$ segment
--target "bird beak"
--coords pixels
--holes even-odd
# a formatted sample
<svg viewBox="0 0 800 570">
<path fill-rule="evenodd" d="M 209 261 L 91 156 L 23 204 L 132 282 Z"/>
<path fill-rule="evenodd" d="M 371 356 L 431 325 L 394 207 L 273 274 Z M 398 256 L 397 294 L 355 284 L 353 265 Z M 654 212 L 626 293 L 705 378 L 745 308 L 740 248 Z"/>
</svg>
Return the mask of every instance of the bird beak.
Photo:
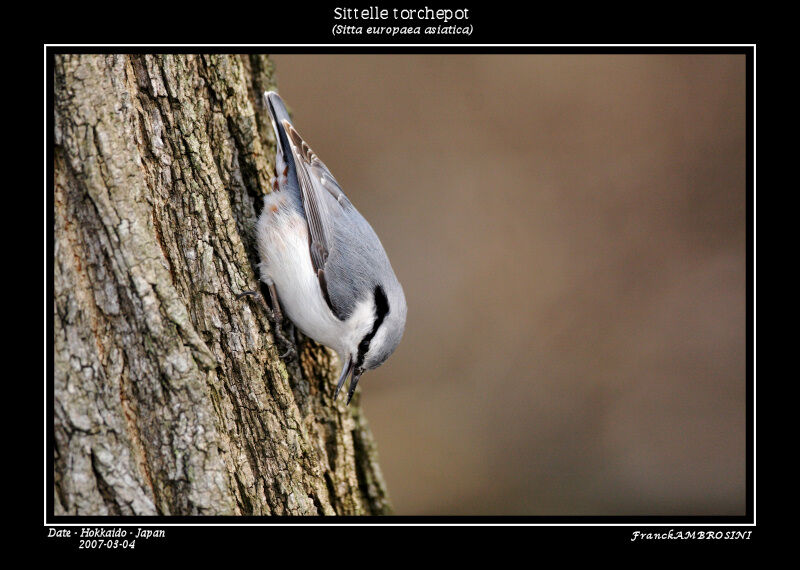
<svg viewBox="0 0 800 570">
<path fill-rule="evenodd" d="M 353 368 L 352 357 L 348 357 L 347 361 L 343 365 L 341 374 L 339 378 L 336 390 L 334 396 L 334 400 L 336 400 L 339 392 L 348 376 L 349 376 Z"/>
<path fill-rule="evenodd" d="M 353 373 L 349 388 L 348 393 L 347 405 L 349 405 L 351 399 L 354 393 L 358 382 L 363 372 L 362 368 L 356 368 Z"/>
</svg>

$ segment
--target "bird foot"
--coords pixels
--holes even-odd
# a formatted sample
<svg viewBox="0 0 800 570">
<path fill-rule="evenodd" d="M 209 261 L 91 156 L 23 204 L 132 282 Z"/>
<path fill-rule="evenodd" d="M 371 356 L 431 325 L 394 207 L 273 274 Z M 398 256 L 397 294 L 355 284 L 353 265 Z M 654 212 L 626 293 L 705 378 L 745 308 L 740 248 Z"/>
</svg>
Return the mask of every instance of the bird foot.
<svg viewBox="0 0 800 570">
<path fill-rule="evenodd" d="M 269 319 L 273 325 L 273 332 L 276 338 L 286 347 L 286 351 L 280 355 L 281 360 L 290 355 L 297 355 L 297 351 L 294 346 L 294 343 L 285 336 L 282 329 L 283 319 L 283 315 L 277 302 L 277 296 L 273 296 L 274 309 L 270 308 L 263 296 L 259 291 L 245 291 L 235 296 L 239 300 L 246 296 L 254 297 L 260 300 L 265 308 Z M 271 287 L 271 293 L 275 289 Z"/>
</svg>

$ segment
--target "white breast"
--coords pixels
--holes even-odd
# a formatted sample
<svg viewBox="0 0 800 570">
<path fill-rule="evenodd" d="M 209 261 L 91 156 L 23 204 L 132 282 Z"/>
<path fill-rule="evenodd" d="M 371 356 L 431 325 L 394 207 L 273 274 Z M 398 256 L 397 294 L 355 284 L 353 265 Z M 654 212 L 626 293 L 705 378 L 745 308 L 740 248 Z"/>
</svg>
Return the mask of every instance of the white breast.
<svg viewBox="0 0 800 570">
<path fill-rule="evenodd" d="M 274 283 L 282 310 L 303 333 L 318 342 L 335 350 L 343 361 L 356 349 L 362 337 L 371 330 L 374 315 L 373 300 L 366 298 L 358 303 L 350 318 L 343 322 L 332 313 L 323 296 L 318 279 L 311 264 L 307 223 L 291 201 L 291 196 L 283 192 L 275 192 L 265 196 L 264 207 L 257 223 L 256 235 L 260 261 L 259 267 L 262 281 Z"/>
</svg>

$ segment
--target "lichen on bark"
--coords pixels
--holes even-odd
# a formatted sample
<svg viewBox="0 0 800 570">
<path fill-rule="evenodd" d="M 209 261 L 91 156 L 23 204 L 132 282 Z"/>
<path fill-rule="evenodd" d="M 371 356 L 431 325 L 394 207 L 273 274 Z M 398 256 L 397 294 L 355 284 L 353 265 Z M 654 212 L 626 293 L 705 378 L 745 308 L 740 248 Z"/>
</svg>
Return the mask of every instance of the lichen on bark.
<svg viewBox="0 0 800 570">
<path fill-rule="evenodd" d="M 332 398 L 338 365 L 330 351 L 297 334 L 297 354 L 281 360 L 264 303 L 235 297 L 240 292 L 258 288 L 253 228 L 272 167 L 274 140 L 259 94 L 275 86 L 272 63 L 266 55 L 57 55 L 54 68 L 54 379 L 53 383 L 55 515 L 204 515 L 326 515 L 387 514 L 390 507 L 373 440 L 356 396 L 349 408 Z"/>
</svg>

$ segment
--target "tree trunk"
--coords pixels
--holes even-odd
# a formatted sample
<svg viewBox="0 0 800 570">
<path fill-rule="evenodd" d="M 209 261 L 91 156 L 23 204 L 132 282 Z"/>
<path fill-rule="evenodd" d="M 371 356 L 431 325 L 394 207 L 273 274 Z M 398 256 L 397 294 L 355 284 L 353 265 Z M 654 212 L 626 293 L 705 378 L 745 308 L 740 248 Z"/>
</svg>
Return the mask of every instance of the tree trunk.
<svg viewBox="0 0 800 570">
<path fill-rule="evenodd" d="M 330 351 L 296 333 L 298 354 L 280 358 L 284 346 L 275 344 L 266 306 L 254 298 L 235 299 L 239 292 L 258 289 L 253 229 L 272 170 L 274 139 L 260 93 L 274 85 L 273 66 L 267 56 L 223 55 L 55 55 L 54 242 L 54 477 L 55 515 L 385 514 L 390 508 L 373 441 L 356 394 L 349 408 L 331 398 L 339 365 Z"/>
</svg>

